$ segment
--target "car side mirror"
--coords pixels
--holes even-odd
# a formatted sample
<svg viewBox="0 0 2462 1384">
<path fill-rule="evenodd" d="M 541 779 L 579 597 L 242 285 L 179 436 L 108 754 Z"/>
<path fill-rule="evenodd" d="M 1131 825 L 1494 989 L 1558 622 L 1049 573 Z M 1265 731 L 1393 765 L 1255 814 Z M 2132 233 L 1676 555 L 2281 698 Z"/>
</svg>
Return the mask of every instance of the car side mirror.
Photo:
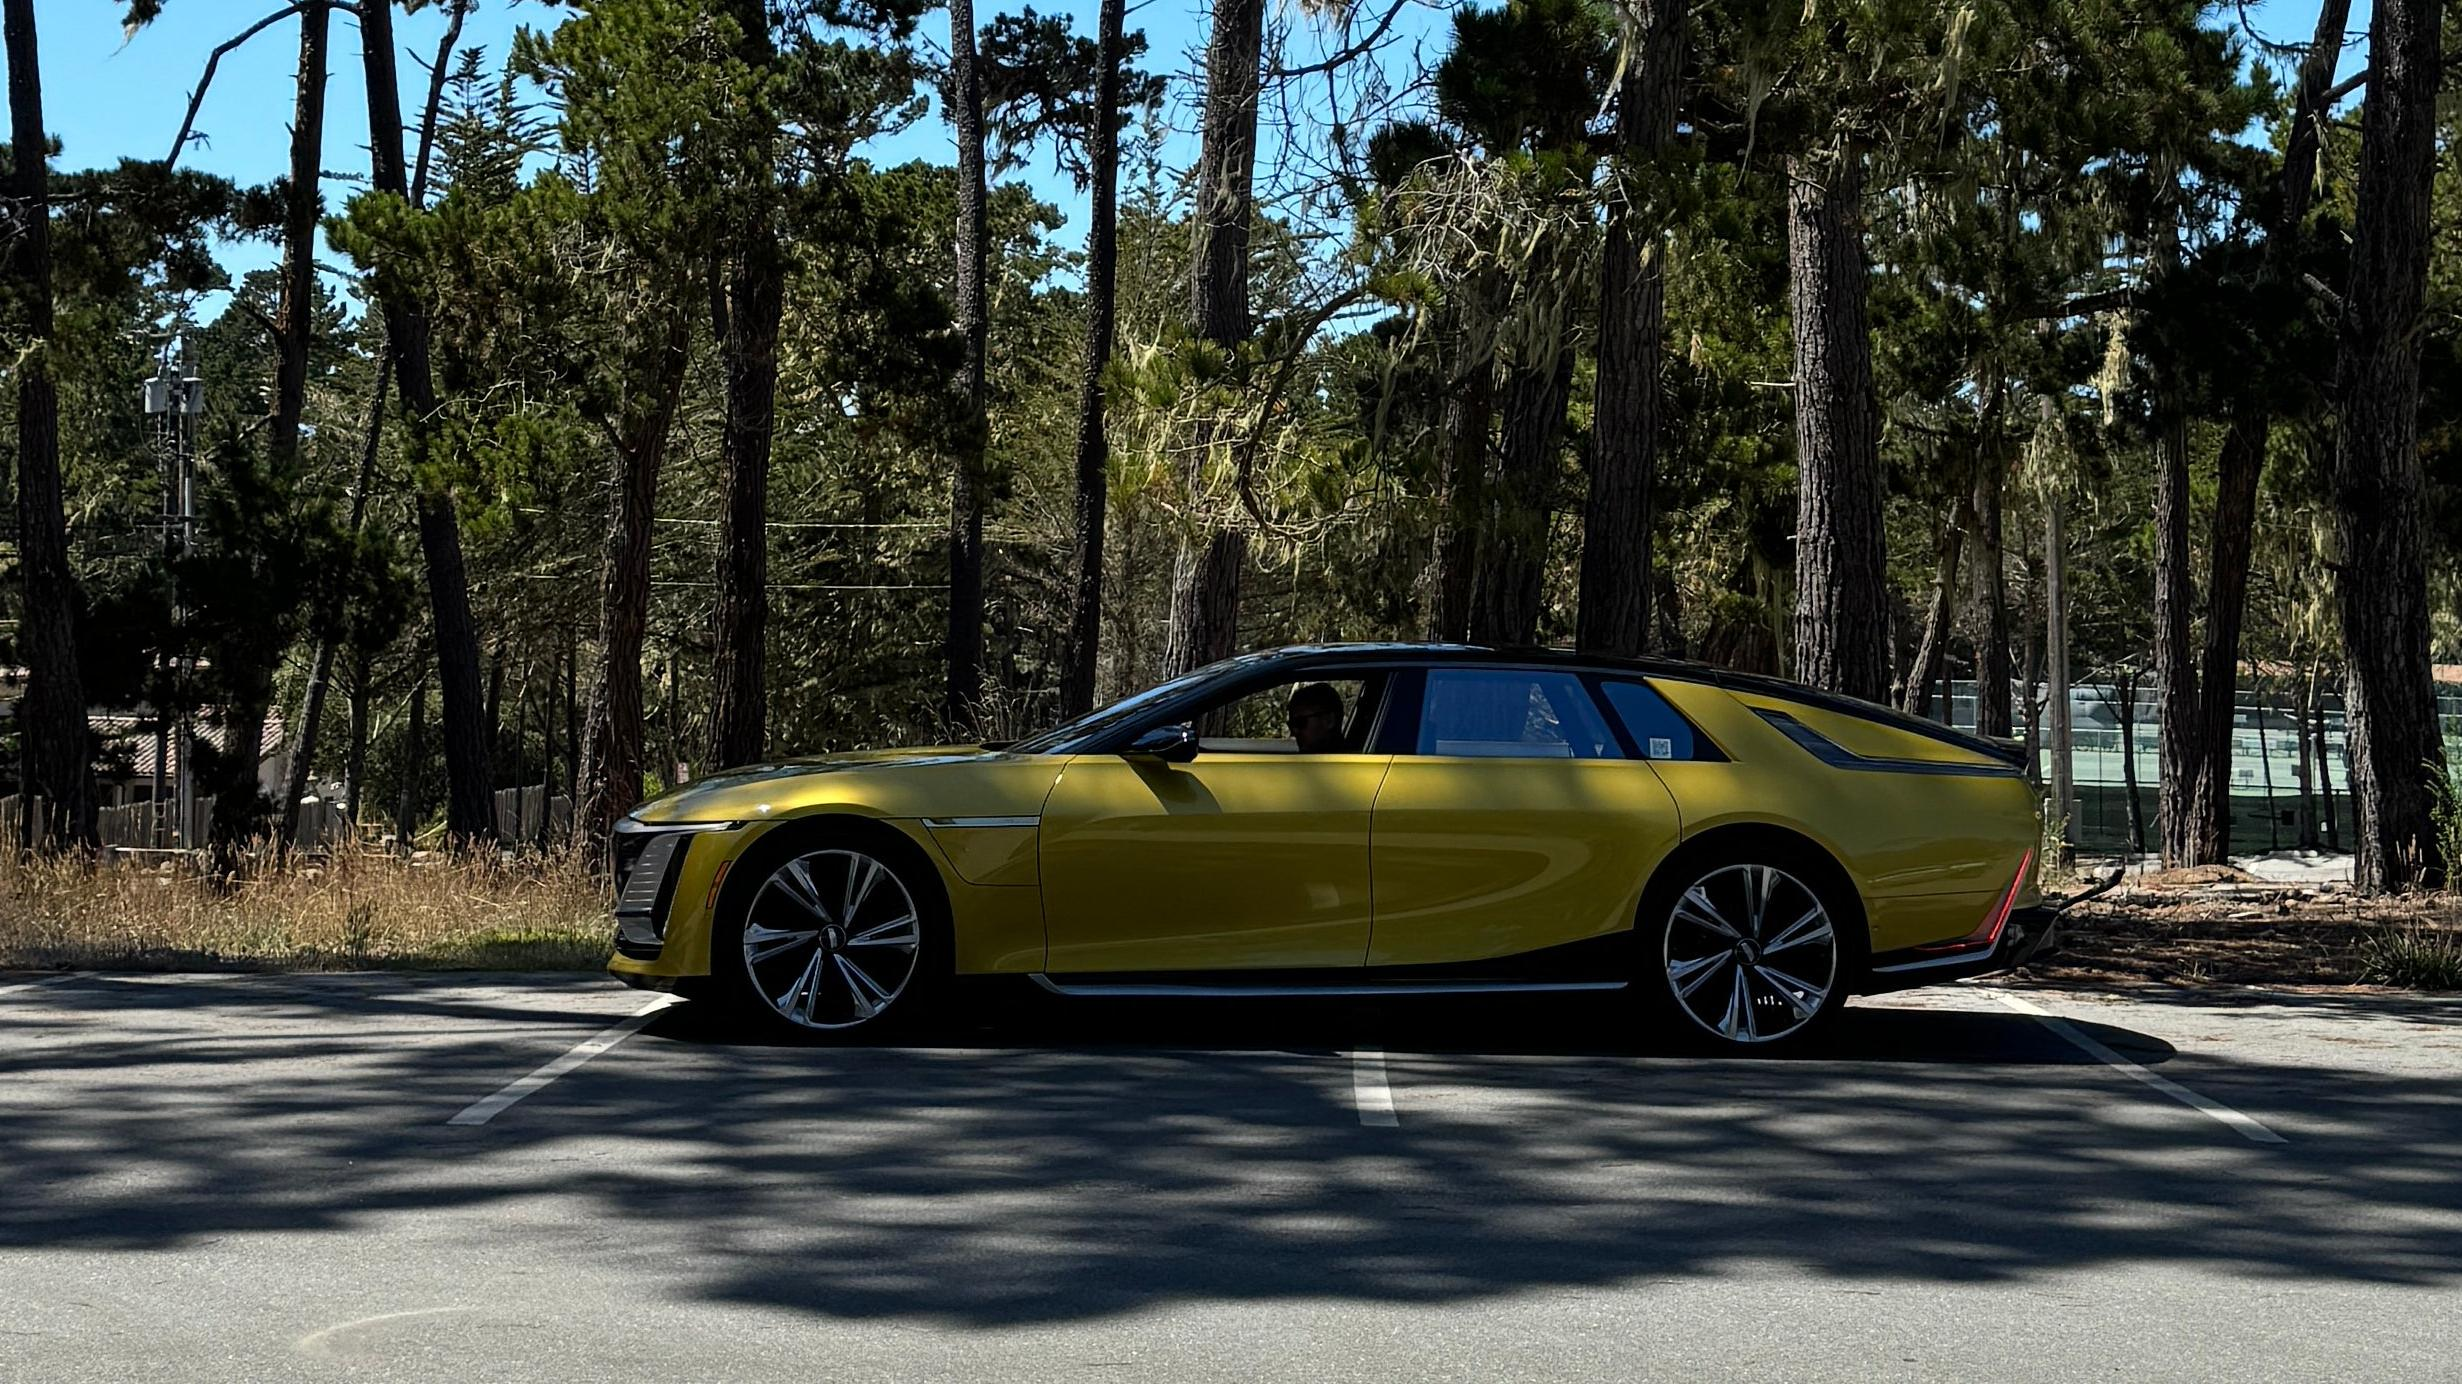
<svg viewBox="0 0 2462 1384">
<path fill-rule="evenodd" d="M 1167 763 L 1185 763 L 1197 757 L 1199 746 L 1198 737 L 1192 725 L 1181 723 L 1154 727 L 1137 736 L 1123 753 L 1131 756 L 1152 757 Z"/>
</svg>

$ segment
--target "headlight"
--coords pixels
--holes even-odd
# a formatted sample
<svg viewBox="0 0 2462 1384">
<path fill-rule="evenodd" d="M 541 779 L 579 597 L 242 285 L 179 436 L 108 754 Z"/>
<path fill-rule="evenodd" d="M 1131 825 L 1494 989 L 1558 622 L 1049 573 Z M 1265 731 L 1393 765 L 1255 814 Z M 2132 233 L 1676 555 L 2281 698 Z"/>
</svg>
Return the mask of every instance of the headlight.
<svg viewBox="0 0 2462 1384">
<path fill-rule="evenodd" d="M 737 829 L 742 822 L 646 823 L 629 817 L 616 824 L 610 854 L 616 889 L 614 912 L 621 929 L 654 937 L 663 935 L 663 923 L 674 874 L 673 866 L 692 834 Z"/>
</svg>

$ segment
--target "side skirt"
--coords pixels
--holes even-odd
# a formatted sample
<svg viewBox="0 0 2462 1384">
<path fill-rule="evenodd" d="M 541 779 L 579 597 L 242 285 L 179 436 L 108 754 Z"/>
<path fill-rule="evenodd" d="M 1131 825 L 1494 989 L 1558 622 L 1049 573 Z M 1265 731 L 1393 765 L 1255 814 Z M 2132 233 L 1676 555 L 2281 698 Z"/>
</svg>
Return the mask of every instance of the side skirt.
<svg viewBox="0 0 2462 1384">
<path fill-rule="evenodd" d="M 1045 991 L 1065 996 L 1161 998 L 1352 997 L 1534 993 L 1609 992 L 1628 989 L 1634 975 L 1634 934 L 1628 930 L 1527 953 L 1469 962 L 1348 968 L 1344 969 L 1034 974 L 1030 978 Z"/>
<path fill-rule="evenodd" d="M 1035 972 L 1030 979 L 1049 993 L 1071 997 L 1176 998 L 1363 997 L 1620 991 L 1629 988 L 1630 981 L 1395 981 L 1372 983 L 1333 981 L 1321 984 L 1266 983 L 1262 984 L 1216 984 L 1145 981 L 1121 982 L 1086 976 L 1055 977 Z"/>
</svg>

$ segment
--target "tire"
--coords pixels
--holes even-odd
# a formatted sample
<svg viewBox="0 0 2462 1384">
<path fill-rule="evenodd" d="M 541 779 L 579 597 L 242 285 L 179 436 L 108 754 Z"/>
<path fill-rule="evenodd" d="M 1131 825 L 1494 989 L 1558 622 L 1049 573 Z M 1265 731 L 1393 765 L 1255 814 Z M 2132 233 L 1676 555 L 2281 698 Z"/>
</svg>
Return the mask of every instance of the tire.
<svg viewBox="0 0 2462 1384">
<path fill-rule="evenodd" d="M 1637 924 L 1641 942 L 1637 983 L 1660 1027 L 1690 1043 L 1724 1053 L 1767 1052 L 1798 1048 L 1827 1028 L 1843 1005 L 1861 953 L 1856 936 L 1861 917 L 1827 861 L 1771 843 L 1752 842 L 1673 859 L 1647 893 Z"/>
<path fill-rule="evenodd" d="M 946 991 L 952 962 L 946 898 L 928 860 L 893 829 L 857 822 L 785 827 L 754 847 L 730 873 L 712 933 L 712 988 L 729 1014 L 770 1033 L 822 1039 L 864 1038 L 909 1027 L 927 1014 Z"/>
</svg>

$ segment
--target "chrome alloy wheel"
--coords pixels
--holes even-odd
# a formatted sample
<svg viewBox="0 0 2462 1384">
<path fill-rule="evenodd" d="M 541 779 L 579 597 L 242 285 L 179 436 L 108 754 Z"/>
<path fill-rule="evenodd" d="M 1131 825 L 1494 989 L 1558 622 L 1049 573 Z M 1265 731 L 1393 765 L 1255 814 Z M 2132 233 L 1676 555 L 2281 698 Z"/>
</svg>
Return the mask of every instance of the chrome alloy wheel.
<svg viewBox="0 0 2462 1384">
<path fill-rule="evenodd" d="M 749 903 L 742 934 L 744 969 L 753 987 L 782 1019 L 809 1030 L 841 1030 L 860 1026 L 887 1011 L 915 979 L 923 933 L 915 900 L 893 870 L 877 857 L 857 849 L 827 849 L 786 860 L 762 884 Z"/>
<path fill-rule="evenodd" d="M 1840 958 L 1835 926 L 1821 897 L 1795 877 L 1768 865 L 1740 864 L 1715 869 L 1688 888 L 1675 903 L 1664 936 L 1662 960 L 1669 991 L 1690 1020 L 1721 1040 L 1746 1044 L 1773 1042 L 1791 1035 L 1819 1016 L 1838 982 Z"/>
</svg>

